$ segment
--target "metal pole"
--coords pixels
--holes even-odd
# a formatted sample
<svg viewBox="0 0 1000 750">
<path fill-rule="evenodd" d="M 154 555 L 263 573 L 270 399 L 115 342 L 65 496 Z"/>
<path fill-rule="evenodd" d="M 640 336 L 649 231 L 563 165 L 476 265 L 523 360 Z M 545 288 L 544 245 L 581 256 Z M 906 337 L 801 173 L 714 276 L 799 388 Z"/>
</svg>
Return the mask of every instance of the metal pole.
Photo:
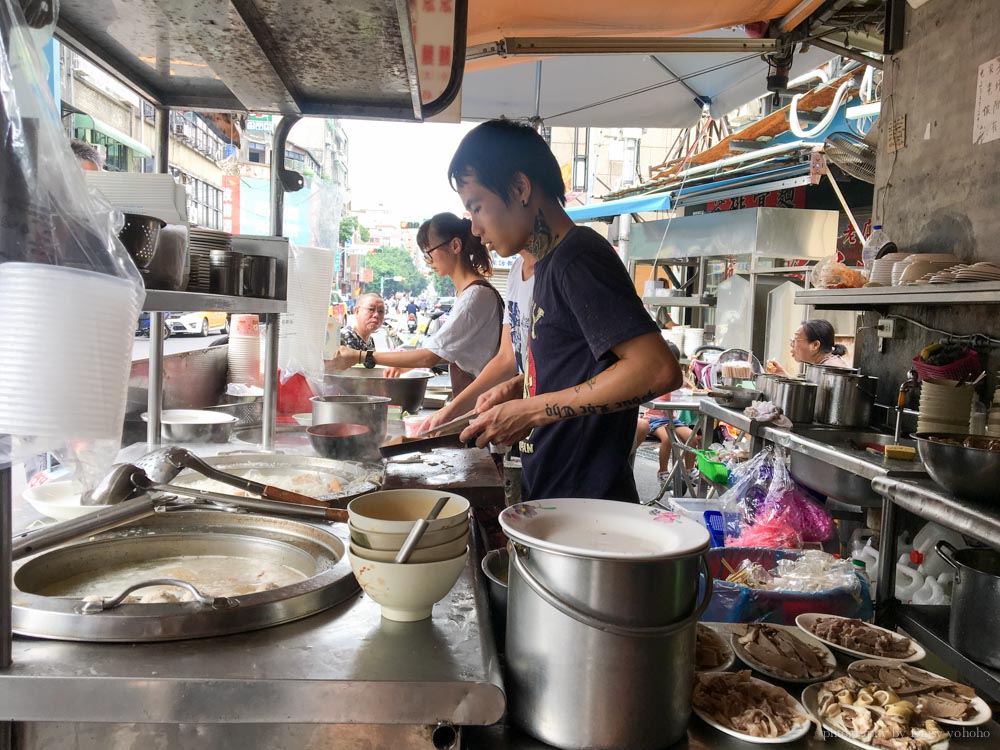
<svg viewBox="0 0 1000 750">
<path fill-rule="evenodd" d="M 540 119 L 541 88 L 542 84 L 542 66 L 543 62 L 540 60 L 536 62 L 535 100 L 535 115 L 536 120 Z"/>
<path fill-rule="evenodd" d="M 265 349 L 264 396 L 262 422 L 262 449 L 268 451 L 273 449 L 276 426 L 278 383 L 278 373 L 279 315 L 274 313 L 264 315 L 265 331 Z M 285 148 L 288 135 L 292 127 L 300 120 L 299 116 L 286 116 L 282 117 L 274 132 L 272 142 L 271 177 L 271 207 L 270 226 L 272 236 L 280 237 L 283 233 L 284 185 L 281 178 L 285 168 Z"/>
<path fill-rule="evenodd" d="M 12 598 L 11 583 L 12 539 L 12 492 L 11 463 L 0 465 L 0 670 L 8 668 L 12 662 L 12 631 L 11 614 Z M 4 439 L 9 446 L 9 439 L 5 435 Z"/>
<path fill-rule="evenodd" d="M 880 532 L 879 559 L 875 597 L 875 623 L 890 628 L 894 623 L 894 606 L 898 603 L 895 598 L 895 592 L 897 549 L 896 541 L 899 510 L 890 497 L 883 496 L 882 521 Z"/>
<path fill-rule="evenodd" d="M 163 375 L 164 343 L 162 333 L 164 325 L 164 316 L 162 311 L 150 312 L 149 328 L 150 344 L 148 360 L 148 383 L 147 406 L 148 417 L 147 430 L 147 442 L 150 449 L 157 447 L 161 442 L 161 417 L 163 402 Z M 169 128 L 170 112 L 169 108 L 162 107 L 156 109 L 156 173 L 168 173 L 169 157 Z"/>
</svg>

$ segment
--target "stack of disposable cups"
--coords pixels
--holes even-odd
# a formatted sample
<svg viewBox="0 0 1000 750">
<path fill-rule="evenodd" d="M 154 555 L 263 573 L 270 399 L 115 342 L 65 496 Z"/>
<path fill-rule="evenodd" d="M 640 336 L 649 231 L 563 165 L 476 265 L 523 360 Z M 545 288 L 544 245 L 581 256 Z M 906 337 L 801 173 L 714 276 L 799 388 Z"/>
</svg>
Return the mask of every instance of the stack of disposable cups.
<svg viewBox="0 0 1000 750">
<path fill-rule="evenodd" d="M 686 357 L 690 358 L 694 355 L 695 351 L 703 345 L 704 341 L 704 328 L 689 328 L 684 332 L 683 346 L 682 351 Z"/>
<path fill-rule="evenodd" d="M 683 343 L 687 327 L 682 325 L 678 325 L 671 328 L 662 330 L 661 334 L 665 340 L 673 344 L 677 347 L 678 351 L 683 353 Z"/>
<path fill-rule="evenodd" d="M 229 371 L 228 382 L 254 386 L 260 386 L 261 357 L 260 352 L 260 332 L 258 315 L 250 314 L 232 314 L 228 348 L 228 361 Z"/>
<path fill-rule="evenodd" d="M 323 358 L 334 266 L 333 251 L 322 248 L 299 246 L 292 246 L 290 250 L 287 279 L 287 312 L 281 316 L 279 335 L 279 367 L 286 376 L 292 373 L 321 377 L 324 371 Z"/>
<path fill-rule="evenodd" d="M 71 440 L 121 438 L 132 357 L 133 333 L 143 297 L 134 282 L 87 270 L 32 263 L 11 262 L 0 264 L 0 433 Z"/>
</svg>

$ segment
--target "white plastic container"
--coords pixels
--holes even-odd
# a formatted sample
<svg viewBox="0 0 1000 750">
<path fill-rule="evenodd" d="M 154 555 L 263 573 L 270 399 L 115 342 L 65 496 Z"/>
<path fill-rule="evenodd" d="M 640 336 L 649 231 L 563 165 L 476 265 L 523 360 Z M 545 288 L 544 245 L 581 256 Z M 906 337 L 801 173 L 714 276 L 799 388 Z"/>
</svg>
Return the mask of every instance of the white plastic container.
<svg viewBox="0 0 1000 750">
<path fill-rule="evenodd" d="M 934 577 L 928 576 L 919 590 L 914 593 L 912 597 L 912 603 L 916 605 L 936 605 L 945 604 L 945 595 L 942 587 Z"/>
<path fill-rule="evenodd" d="M 918 567 L 918 571 L 924 576 L 936 577 L 943 573 L 952 571 L 951 567 L 938 555 L 934 548 L 937 542 L 943 539 L 960 549 L 967 546 L 960 533 L 943 527 L 933 522 L 927 522 L 914 537 L 914 550 L 920 552 L 923 558 Z"/>
</svg>

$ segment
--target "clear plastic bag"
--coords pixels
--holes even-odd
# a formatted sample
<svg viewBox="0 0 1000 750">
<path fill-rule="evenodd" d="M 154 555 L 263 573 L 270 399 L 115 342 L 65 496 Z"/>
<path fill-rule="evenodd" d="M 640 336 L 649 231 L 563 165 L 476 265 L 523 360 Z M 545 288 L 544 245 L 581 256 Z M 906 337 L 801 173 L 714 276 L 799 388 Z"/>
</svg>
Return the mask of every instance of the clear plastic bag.
<svg viewBox="0 0 1000 750">
<path fill-rule="evenodd" d="M 45 34 L 29 27 L 15 0 L 0 0 L 0 26 L 11 31 L 0 43 L 0 362 L 0 432 L 12 435 L 10 460 L 49 451 L 80 468 L 79 479 L 88 482 L 104 473 L 120 448 L 135 325 L 144 296 L 143 282 L 131 258 L 116 236 L 120 217 L 88 188 L 47 87 L 40 46 L 46 41 Z"/>
<path fill-rule="evenodd" d="M 820 260 L 810 273 L 811 284 L 815 288 L 856 288 L 864 286 L 866 282 L 864 275 L 860 271 L 848 267 L 841 262 L 835 253 Z"/>
<path fill-rule="evenodd" d="M 334 252 L 329 249 L 296 245 L 290 242 L 287 284 L 287 312 L 282 314 L 280 320 L 278 365 L 281 372 L 281 382 L 285 384 L 294 374 L 300 374 L 308 378 L 322 379 L 324 372 L 324 354 L 327 332 L 328 313 L 334 268 Z"/>
</svg>

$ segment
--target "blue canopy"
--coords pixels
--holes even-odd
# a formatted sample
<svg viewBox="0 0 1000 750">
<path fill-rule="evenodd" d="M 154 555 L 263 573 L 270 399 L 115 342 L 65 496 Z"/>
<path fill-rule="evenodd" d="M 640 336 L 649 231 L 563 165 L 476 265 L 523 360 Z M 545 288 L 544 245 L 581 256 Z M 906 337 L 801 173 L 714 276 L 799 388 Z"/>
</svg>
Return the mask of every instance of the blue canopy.
<svg viewBox="0 0 1000 750">
<path fill-rule="evenodd" d="M 567 213 L 575 222 L 590 221 L 605 218 L 610 219 L 623 214 L 668 210 L 672 207 L 670 193 L 665 193 L 636 195 L 609 201 L 568 208 Z"/>
</svg>

